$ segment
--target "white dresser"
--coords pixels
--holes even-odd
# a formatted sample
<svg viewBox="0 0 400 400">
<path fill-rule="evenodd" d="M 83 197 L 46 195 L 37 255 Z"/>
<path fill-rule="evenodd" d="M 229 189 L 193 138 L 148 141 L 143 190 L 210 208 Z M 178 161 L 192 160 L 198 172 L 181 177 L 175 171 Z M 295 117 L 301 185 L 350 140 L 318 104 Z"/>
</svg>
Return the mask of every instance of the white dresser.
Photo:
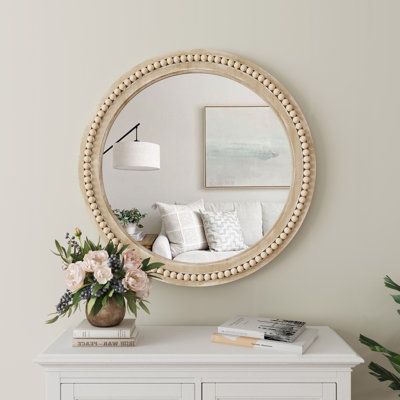
<svg viewBox="0 0 400 400">
<path fill-rule="evenodd" d="M 142 326 L 138 346 L 133 348 L 75 348 L 71 346 L 72 330 L 67 331 L 37 357 L 36 361 L 45 370 L 47 400 L 223 400 L 227 399 L 244 400 L 254 399 L 265 400 L 335 400 L 351 400 L 351 369 L 364 361 L 329 327 L 317 327 L 320 336 L 304 355 L 300 356 L 281 353 L 268 349 L 254 349 L 211 343 L 210 337 L 215 328 L 208 326 Z"/>
</svg>

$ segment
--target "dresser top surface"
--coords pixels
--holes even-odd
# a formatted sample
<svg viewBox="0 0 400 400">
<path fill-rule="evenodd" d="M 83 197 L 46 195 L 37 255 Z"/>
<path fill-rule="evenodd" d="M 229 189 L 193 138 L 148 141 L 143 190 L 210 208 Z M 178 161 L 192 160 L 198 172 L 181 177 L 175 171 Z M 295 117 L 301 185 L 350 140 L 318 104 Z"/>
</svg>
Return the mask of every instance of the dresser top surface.
<svg viewBox="0 0 400 400">
<path fill-rule="evenodd" d="M 72 347 L 72 328 L 66 331 L 60 336 L 44 351 L 38 355 L 35 361 L 41 365 L 68 364 L 104 364 L 108 363 L 129 364 L 197 364 L 201 363 L 210 364 L 330 364 L 356 365 L 364 361 L 335 331 L 328 327 L 312 327 L 318 329 L 318 338 L 303 355 L 290 354 L 267 348 L 250 348 L 212 343 L 211 336 L 216 330 L 216 326 L 140 326 L 137 347 L 99 348 L 92 348 Z"/>
</svg>

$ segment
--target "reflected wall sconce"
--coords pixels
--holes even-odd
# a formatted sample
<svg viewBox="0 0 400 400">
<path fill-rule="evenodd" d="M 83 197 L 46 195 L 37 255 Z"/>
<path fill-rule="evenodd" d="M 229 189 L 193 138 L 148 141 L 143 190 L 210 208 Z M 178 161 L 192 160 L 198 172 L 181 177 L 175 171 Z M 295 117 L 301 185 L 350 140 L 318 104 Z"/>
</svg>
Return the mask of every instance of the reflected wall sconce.
<svg viewBox="0 0 400 400">
<path fill-rule="evenodd" d="M 113 148 L 113 168 L 117 169 L 126 170 L 146 171 L 159 170 L 160 168 L 160 147 L 158 144 L 147 142 L 141 142 L 138 138 L 138 128 L 140 124 L 139 122 L 120 138 L 111 146 L 106 149 L 103 153 L 104 155 Z M 128 135 L 135 130 L 135 140 L 130 139 L 122 142 Z"/>
</svg>

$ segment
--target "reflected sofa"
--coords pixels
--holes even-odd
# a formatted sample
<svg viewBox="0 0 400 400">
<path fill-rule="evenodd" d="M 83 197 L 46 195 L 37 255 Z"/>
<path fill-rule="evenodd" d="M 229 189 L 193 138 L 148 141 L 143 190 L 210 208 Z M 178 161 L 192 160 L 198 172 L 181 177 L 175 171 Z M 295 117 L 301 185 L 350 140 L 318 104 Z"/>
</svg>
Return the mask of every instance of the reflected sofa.
<svg viewBox="0 0 400 400">
<path fill-rule="evenodd" d="M 263 238 L 263 236 L 270 231 L 282 212 L 285 203 L 276 201 L 239 201 L 235 202 L 205 202 L 204 206 L 206 211 L 231 211 L 236 210 L 246 245 L 251 246 Z M 152 247 L 153 252 L 165 258 L 180 262 L 193 263 L 207 263 L 214 262 L 231 257 L 240 252 L 238 251 L 227 251 L 221 252 L 206 250 L 194 250 L 181 253 L 174 258 L 172 257 L 170 243 L 165 233 L 163 227 Z"/>
</svg>

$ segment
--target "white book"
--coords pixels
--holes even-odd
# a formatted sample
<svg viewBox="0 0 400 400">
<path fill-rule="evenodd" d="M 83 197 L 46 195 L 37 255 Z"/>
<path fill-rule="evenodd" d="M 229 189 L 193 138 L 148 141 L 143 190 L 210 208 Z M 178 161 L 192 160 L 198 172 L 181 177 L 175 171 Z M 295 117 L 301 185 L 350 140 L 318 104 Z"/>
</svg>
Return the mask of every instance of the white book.
<svg viewBox="0 0 400 400">
<path fill-rule="evenodd" d="M 121 339 L 113 338 L 112 339 L 106 338 L 101 339 L 97 338 L 72 338 L 72 346 L 75 347 L 133 347 L 137 345 L 138 331 L 139 330 L 135 329 L 131 338 L 119 338 Z"/>
<path fill-rule="evenodd" d="M 272 349 L 286 353 L 302 355 L 318 337 L 318 329 L 306 328 L 304 332 L 292 343 L 271 340 L 252 338 L 250 337 L 227 335 L 219 333 L 212 334 L 212 342 L 240 346 L 246 347 Z"/>
<path fill-rule="evenodd" d="M 92 326 L 87 320 L 83 320 L 73 331 L 73 339 L 82 339 L 86 338 L 93 339 L 124 339 L 131 338 L 135 329 L 135 319 L 124 319 L 118 326 L 112 327 L 103 328 L 97 327 Z"/>
<path fill-rule="evenodd" d="M 305 322 L 263 317 L 252 317 L 239 315 L 227 321 L 218 327 L 218 333 L 237 336 L 242 336 L 262 339 L 266 339 L 287 342 L 292 342 L 305 330 Z"/>
</svg>

